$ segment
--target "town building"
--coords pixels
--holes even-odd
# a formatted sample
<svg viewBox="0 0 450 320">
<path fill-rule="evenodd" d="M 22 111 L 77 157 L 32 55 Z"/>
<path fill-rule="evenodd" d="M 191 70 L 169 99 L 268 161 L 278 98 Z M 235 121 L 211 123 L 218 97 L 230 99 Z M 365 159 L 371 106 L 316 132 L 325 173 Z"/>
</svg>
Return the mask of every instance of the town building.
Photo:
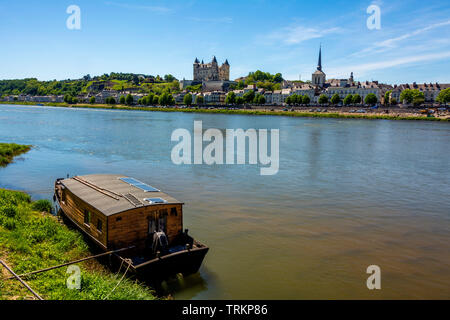
<svg viewBox="0 0 450 320">
<path fill-rule="evenodd" d="M 418 84 L 415 82 L 411 84 L 406 84 L 394 85 L 391 95 L 391 99 L 395 99 L 399 103 L 404 103 L 400 100 L 400 96 L 403 90 L 410 89 L 415 89 L 420 91 L 424 93 L 425 101 L 427 103 L 432 103 L 436 102 L 437 97 L 441 91 L 447 88 L 450 88 L 450 84 L 429 83 L 429 84 L 426 83 L 422 84 Z"/>
</svg>

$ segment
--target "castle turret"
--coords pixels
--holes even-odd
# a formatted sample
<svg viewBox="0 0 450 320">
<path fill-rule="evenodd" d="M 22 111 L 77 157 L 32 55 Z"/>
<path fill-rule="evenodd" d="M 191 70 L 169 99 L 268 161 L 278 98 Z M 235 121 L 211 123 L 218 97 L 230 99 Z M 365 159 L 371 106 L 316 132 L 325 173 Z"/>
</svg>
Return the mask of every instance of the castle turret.
<svg viewBox="0 0 450 320">
<path fill-rule="evenodd" d="M 227 58 L 225 62 L 219 69 L 219 80 L 225 81 L 229 81 L 230 73 L 230 66 L 228 61 Z"/>
</svg>

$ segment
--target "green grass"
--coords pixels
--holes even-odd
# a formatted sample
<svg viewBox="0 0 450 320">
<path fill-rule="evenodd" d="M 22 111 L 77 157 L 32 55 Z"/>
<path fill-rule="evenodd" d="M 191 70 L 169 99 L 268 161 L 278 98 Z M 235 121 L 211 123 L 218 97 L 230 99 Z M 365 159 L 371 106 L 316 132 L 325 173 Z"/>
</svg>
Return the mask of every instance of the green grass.
<svg viewBox="0 0 450 320">
<path fill-rule="evenodd" d="M 13 158 L 23 153 L 28 152 L 31 148 L 31 146 L 27 145 L 22 145 L 11 143 L 0 143 L 0 166 L 5 166 L 12 162 Z"/>
<path fill-rule="evenodd" d="M 16 273 L 20 274 L 68 262 L 92 255 L 86 243 L 79 232 L 70 229 L 51 215 L 40 210 L 50 210 L 49 201 L 42 201 L 32 202 L 29 195 L 21 192 L 0 189 L 0 259 L 4 260 Z M 72 290 L 67 288 L 66 282 L 69 275 L 66 267 L 27 277 L 25 279 L 30 286 L 45 299 L 58 300 L 80 300 L 103 299 L 117 284 L 121 275 L 117 276 L 93 259 L 77 264 L 81 270 L 81 290 Z M 126 277 L 108 299 L 113 300 L 139 300 L 156 299 L 153 291 L 148 287 Z M 31 297 L 31 293 L 21 286 L 17 280 L 2 280 L 0 282 L 0 300 L 9 299 L 27 299 Z M 2 277 L 8 277 L 6 270 L 0 267 Z"/>
<path fill-rule="evenodd" d="M 450 118 L 444 118 L 420 116 L 404 116 L 388 115 L 366 114 L 349 114 L 320 112 L 303 112 L 281 111 L 244 110 L 246 109 L 235 110 L 223 109 L 213 109 L 187 108 L 183 109 L 179 108 L 141 107 L 137 107 L 121 105 L 116 105 L 112 106 L 103 104 L 85 104 L 69 105 L 65 103 L 45 103 L 46 106 L 61 107 L 91 108 L 102 109 L 138 110 L 143 111 L 175 112 L 198 113 L 236 114 L 245 115 L 258 115 L 281 116 L 298 117 L 321 118 L 333 118 L 356 119 L 373 119 L 396 120 L 413 120 L 436 121 L 450 122 Z M 36 105 L 36 103 L 16 102 L 0 102 L 0 104 Z"/>
</svg>

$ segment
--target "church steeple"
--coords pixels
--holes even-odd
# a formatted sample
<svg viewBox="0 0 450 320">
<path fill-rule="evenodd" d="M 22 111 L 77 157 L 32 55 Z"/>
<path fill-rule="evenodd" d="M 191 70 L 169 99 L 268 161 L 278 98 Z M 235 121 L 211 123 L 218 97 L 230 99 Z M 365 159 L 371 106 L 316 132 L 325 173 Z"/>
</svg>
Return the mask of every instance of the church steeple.
<svg viewBox="0 0 450 320">
<path fill-rule="evenodd" d="M 318 63 L 317 70 L 322 71 L 322 59 L 321 50 L 321 46 L 320 44 L 319 57 Z"/>
</svg>

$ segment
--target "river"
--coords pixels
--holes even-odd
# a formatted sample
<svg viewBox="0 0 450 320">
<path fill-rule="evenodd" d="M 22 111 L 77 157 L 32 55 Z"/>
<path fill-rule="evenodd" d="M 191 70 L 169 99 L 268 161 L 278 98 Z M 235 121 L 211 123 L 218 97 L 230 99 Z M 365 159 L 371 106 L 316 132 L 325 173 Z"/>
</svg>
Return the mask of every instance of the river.
<svg viewBox="0 0 450 320">
<path fill-rule="evenodd" d="M 438 122 L 309 118 L 215 114 L 199 114 L 0 105 L 0 141 L 34 145 L 32 150 L 18 158 L 6 168 L 0 168 L 0 187 L 27 191 L 36 199 L 51 197 L 54 180 L 60 177 L 98 173 L 119 173 L 135 177 L 156 187 L 185 202 L 184 223 L 192 235 L 208 245 L 210 249 L 199 274 L 167 283 L 164 288 L 177 299 L 412 299 L 450 299 L 450 124 Z M 171 133 L 179 127 L 192 131 L 194 120 L 202 120 L 204 128 L 231 129 L 280 129 L 280 167 L 277 175 L 262 176 L 257 165 L 174 165 L 171 160 L 171 151 L 176 143 L 171 141 Z M 368 290 L 366 268 L 377 264 L 381 269 L 382 290 Z"/>
</svg>

